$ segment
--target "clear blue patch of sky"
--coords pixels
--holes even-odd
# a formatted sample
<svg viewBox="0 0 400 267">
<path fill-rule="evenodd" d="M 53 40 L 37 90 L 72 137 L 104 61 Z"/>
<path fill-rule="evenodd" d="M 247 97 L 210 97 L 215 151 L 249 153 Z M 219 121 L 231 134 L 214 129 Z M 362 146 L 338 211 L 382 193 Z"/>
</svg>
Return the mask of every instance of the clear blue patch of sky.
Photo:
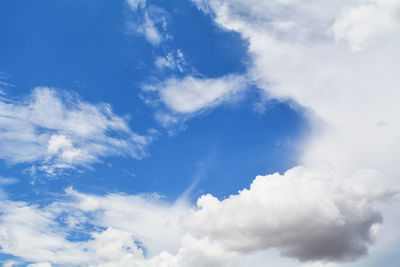
<svg viewBox="0 0 400 267">
<path fill-rule="evenodd" d="M 0 251 L 0 264 L 4 264 L 5 262 L 13 260 L 15 261 L 19 261 L 20 259 L 17 257 L 7 254 L 1 253 Z M 15 265 L 16 267 L 19 266 L 26 266 L 26 264 L 22 265 L 23 264 L 17 265 L 19 264 Z"/>
</svg>

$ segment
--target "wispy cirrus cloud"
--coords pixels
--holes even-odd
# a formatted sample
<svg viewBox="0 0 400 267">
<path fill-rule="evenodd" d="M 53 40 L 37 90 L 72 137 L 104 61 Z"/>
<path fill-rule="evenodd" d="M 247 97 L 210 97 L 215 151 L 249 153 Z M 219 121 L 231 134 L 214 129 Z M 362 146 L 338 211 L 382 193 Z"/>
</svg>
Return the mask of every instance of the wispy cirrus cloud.
<svg viewBox="0 0 400 267">
<path fill-rule="evenodd" d="M 7 73 L 0 71 L 0 100 L 4 92 L 1 90 L 4 90 L 5 88 L 16 87 L 10 81 L 12 76 Z"/>
<path fill-rule="evenodd" d="M 82 101 L 78 96 L 50 88 L 40 87 L 33 90 L 30 96 L 23 100 L 15 100 L 3 97 L 0 102 L 0 158 L 11 164 L 24 163 L 31 163 L 39 169 L 49 174 L 53 174 L 57 170 L 73 168 L 77 166 L 89 167 L 92 163 L 101 161 L 102 158 L 113 155 L 124 155 L 139 159 L 145 155 L 145 149 L 151 140 L 150 137 L 143 136 L 133 133 L 124 118 L 119 117 L 113 113 L 110 105 L 104 103 L 92 104 Z"/>
<path fill-rule="evenodd" d="M 127 26 L 129 31 L 143 36 L 149 43 L 153 45 L 157 45 L 171 37 L 166 32 L 167 27 L 167 23 L 165 10 L 157 6 L 153 5 L 148 5 L 147 0 L 128 0 L 127 2 L 132 13 L 129 20 L 128 19 Z"/>
<path fill-rule="evenodd" d="M 184 72 L 188 65 L 182 52 L 179 48 L 175 51 L 171 51 L 167 53 L 164 57 L 157 57 L 155 61 L 155 65 L 157 69 L 162 70 L 168 69 L 171 70 L 177 70 L 182 73 Z"/>
</svg>

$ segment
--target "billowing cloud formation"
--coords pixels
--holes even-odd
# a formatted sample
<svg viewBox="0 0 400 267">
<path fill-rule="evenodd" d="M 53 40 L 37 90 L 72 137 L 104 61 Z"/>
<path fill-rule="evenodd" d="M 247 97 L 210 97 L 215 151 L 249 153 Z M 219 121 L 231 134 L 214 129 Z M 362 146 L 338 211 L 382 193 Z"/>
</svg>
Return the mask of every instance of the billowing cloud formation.
<svg viewBox="0 0 400 267">
<path fill-rule="evenodd" d="M 118 194 L 99 196 L 80 193 L 70 189 L 66 190 L 65 200 L 59 200 L 43 207 L 3 199 L 0 206 L 0 242 L 1 252 L 14 255 L 31 262 L 49 262 L 55 264 L 92 264 L 96 266 L 167 266 L 182 267 L 205 266 L 243 266 L 243 255 L 249 252 L 270 248 L 277 248 L 281 254 L 303 260 L 345 261 L 354 259 L 366 253 L 370 244 L 374 241 L 382 221 L 382 216 L 374 207 L 377 202 L 390 200 L 399 191 L 396 186 L 375 172 L 367 170 L 357 172 L 352 178 L 339 178 L 332 169 L 325 167 L 310 169 L 296 167 L 282 175 L 276 174 L 256 177 L 250 187 L 221 201 L 210 195 L 204 195 L 198 199 L 197 208 L 192 208 L 182 200 L 172 204 L 163 203 L 156 195 L 139 195 L 133 196 Z M 74 241 L 74 233 L 81 237 Z"/>
<path fill-rule="evenodd" d="M 15 101 L 5 98 L 0 99 L 0 158 L 11 163 L 19 163 L 23 162 L 38 163 L 39 169 L 51 174 L 57 169 L 74 168 L 74 166 L 87 166 L 91 163 L 99 161 L 101 157 L 112 155 L 128 155 L 139 159 L 144 156 L 144 149 L 151 139 L 133 133 L 124 119 L 113 114 L 110 106 L 106 104 L 99 104 L 95 105 L 84 102 L 74 96 L 45 87 L 34 89 L 27 101 Z"/>
<path fill-rule="evenodd" d="M 263 249 L 272 248 L 278 249 L 282 255 L 296 258 L 304 261 L 311 260 L 340 261 L 353 260 L 367 252 L 369 245 L 373 243 L 378 228 L 382 221 L 381 214 L 372 208 L 372 203 L 389 198 L 399 191 L 383 177 L 375 172 L 366 170 L 360 171 L 350 178 L 346 179 L 337 176 L 332 170 L 323 168 L 312 170 L 297 167 L 288 171 L 284 175 L 276 174 L 264 176 L 258 176 L 252 183 L 249 189 L 244 189 L 237 195 L 233 195 L 221 201 L 211 195 L 205 195 L 198 199 L 197 205 L 200 209 L 192 213 L 188 220 L 189 228 L 199 236 L 209 236 L 211 240 L 218 240 L 231 250 L 246 252 Z"/>
</svg>

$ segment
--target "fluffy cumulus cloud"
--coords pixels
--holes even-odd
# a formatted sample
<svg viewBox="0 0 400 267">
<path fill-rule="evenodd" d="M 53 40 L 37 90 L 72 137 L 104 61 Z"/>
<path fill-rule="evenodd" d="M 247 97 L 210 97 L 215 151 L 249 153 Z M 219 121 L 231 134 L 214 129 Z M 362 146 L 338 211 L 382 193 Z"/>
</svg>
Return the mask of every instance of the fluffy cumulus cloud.
<svg viewBox="0 0 400 267">
<path fill-rule="evenodd" d="M 328 168 L 319 168 L 312 170 L 308 170 L 302 167 L 297 167 L 288 171 L 284 175 L 276 174 L 256 177 L 249 189 L 245 189 L 235 195 L 221 201 L 211 195 L 205 195 L 198 199 L 197 205 L 199 210 L 194 211 L 188 219 L 189 228 L 198 236 L 208 236 L 213 240 L 217 240 L 231 250 L 246 252 L 270 248 L 277 248 L 282 255 L 296 258 L 303 261 L 312 260 L 339 261 L 353 260 L 367 252 L 369 245 L 373 243 L 382 220 L 381 214 L 372 207 L 374 202 L 390 198 L 399 191 L 389 181 L 375 172 L 366 170 L 357 172 L 354 176 L 347 179 L 338 176 Z"/>
<path fill-rule="evenodd" d="M 101 159 L 101 157 L 112 155 L 128 155 L 139 159 L 144 156 L 146 145 L 150 142 L 150 138 L 138 135 L 131 131 L 125 119 L 117 116 L 113 113 L 110 106 L 106 104 L 99 104 L 95 105 L 84 102 L 76 96 L 45 87 L 34 89 L 29 97 L 23 101 L 17 101 L 4 97 L 0 101 L 0 158 L 10 163 L 32 163 L 40 169 L 50 174 L 60 169 L 73 168 L 77 166 L 86 166 Z"/>
</svg>

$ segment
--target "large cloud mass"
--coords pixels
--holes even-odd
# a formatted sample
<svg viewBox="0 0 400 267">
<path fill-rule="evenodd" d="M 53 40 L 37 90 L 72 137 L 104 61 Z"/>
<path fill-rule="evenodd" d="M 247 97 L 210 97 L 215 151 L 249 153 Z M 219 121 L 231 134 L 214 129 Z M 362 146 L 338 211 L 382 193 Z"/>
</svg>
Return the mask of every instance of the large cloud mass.
<svg viewBox="0 0 400 267">
<path fill-rule="evenodd" d="M 246 252 L 270 248 L 277 248 L 283 256 L 288 256 L 303 260 L 315 260 L 338 261 L 353 260 L 367 252 L 369 246 L 374 240 L 376 232 L 382 221 L 381 214 L 373 208 L 373 202 L 389 198 L 398 191 L 391 183 L 375 172 L 366 170 L 357 172 L 353 177 L 346 179 L 337 176 L 335 172 L 327 168 L 308 170 L 301 167 L 297 167 L 288 171 L 284 175 L 276 174 L 264 176 L 258 176 L 252 183 L 249 189 L 244 189 L 237 195 L 233 195 L 221 201 L 211 195 L 203 195 L 197 202 L 199 210 L 193 212 L 188 220 L 189 228 L 200 236 L 210 236 L 212 240 L 217 240 L 232 250 Z"/>
<path fill-rule="evenodd" d="M 197 0 L 196 2 L 202 10 L 213 14 L 216 22 L 223 28 L 236 31 L 249 41 L 249 52 L 254 62 L 249 70 L 249 76 L 271 97 L 281 99 L 292 99 L 301 105 L 311 110 L 315 117 L 324 122 L 324 127 L 318 136 L 314 136 L 305 147 L 302 160 L 305 164 L 323 161 L 327 161 L 339 171 L 348 175 L 361 168 L 372 168 L 395 179 L 400 172 L 397 164 L 393 164 L 388 158 L 399 158 L 400 144 L 397 137 L 400 133 L 400 124 L 397 103 L 400 96 L 398 85 L 400 81 L 398 44 L 400 40 L 399 2 L 390 0 L 376 1 L 316 1 L 301 2 L 295 1 L 247 1 Z"/>
</svg>

